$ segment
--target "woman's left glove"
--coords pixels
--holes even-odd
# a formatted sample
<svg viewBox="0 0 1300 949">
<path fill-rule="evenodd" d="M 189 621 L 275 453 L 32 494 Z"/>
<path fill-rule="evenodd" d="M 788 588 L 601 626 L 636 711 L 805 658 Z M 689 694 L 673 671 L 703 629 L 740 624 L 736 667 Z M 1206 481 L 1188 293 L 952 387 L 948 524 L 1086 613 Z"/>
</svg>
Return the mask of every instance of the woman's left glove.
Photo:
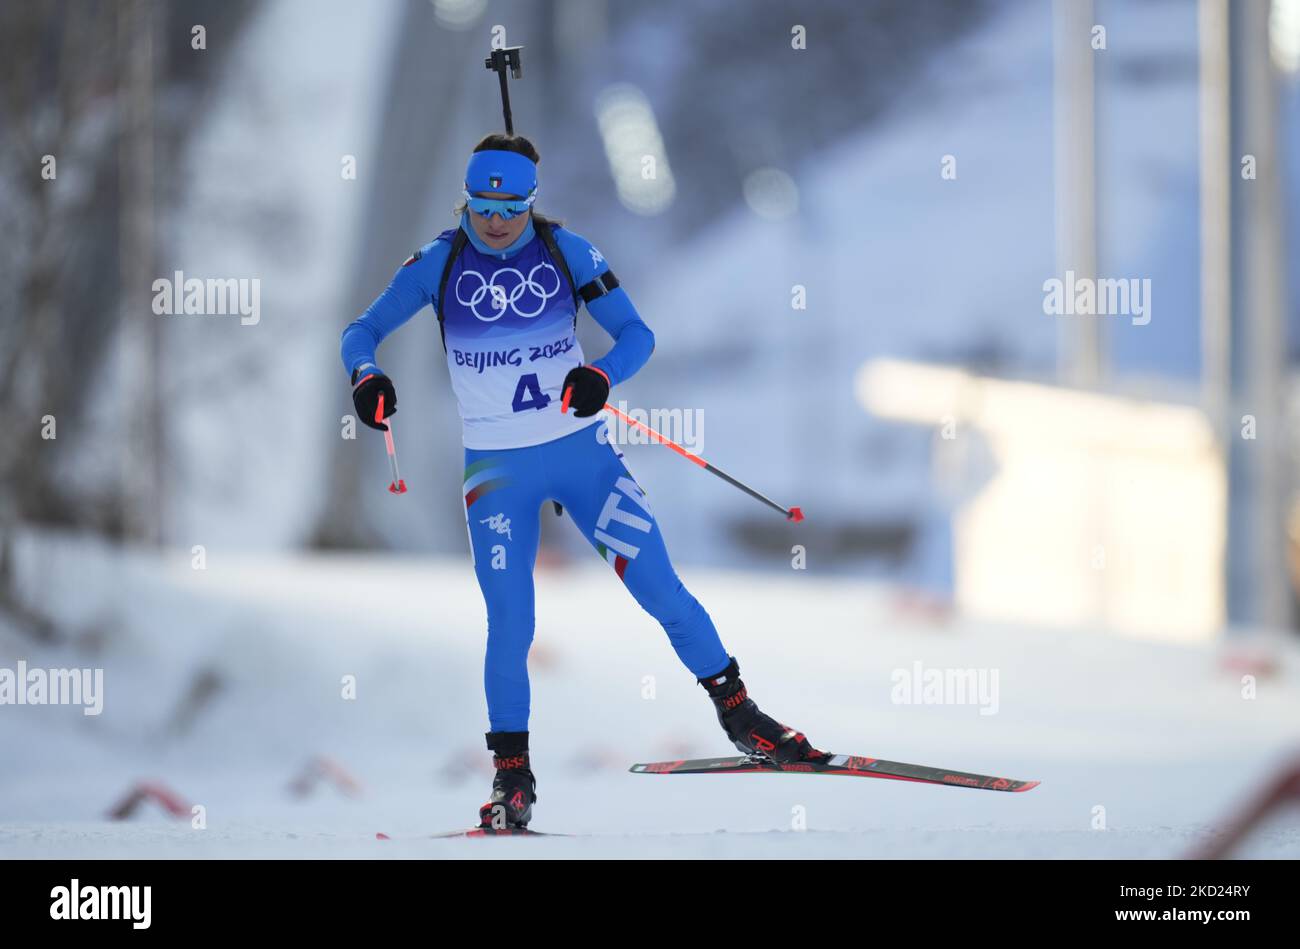
<svg viewBox="0 0 1300 949">
<path fill-rule="evenodd" d="M 601 370 L 589 365 L 581 365 L 571 370 L 566 376 L 562 386 L 562 394 L 567 400 L 567 404 L 577 418 L 583 418 L 593 416 L 602 409 L 609 395 L 610 389 L 609 377 Z"/>
</svg>

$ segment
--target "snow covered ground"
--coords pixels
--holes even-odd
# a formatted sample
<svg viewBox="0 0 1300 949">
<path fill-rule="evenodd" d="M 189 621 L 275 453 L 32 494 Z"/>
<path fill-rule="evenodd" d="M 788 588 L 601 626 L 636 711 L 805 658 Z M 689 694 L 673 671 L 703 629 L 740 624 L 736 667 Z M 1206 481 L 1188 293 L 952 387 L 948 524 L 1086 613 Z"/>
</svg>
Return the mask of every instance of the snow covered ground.
<svg viewBox="0 0 1300 949">
<path fill-rule="evenodd" d="M 105 676 L 104 714 L 87 717 L 74 707 L 0 705 L 0 857 L 943 857 L 1170 857 L 1186 854 L 1300 746 L 1300 655 L 1280 647 L 1277 673 L 1260 678 L 1257 698 L 1243 700 L 1237 674 L 1220 671 L 1214 652 L 1092 633 L 990 628 L 900 610 L 890 589 L 844 580 L 682 570 L 686 583 L 709 608 L 759 703 L 831 750 L 1043 781 L 1034 791 L 1008 794 L 887 781 L 788 776 L 660 776 L 628 774 L 632 761 L 729 753 L 706 697 L 676 661 L 661 631 L 602 564 L 538 571 L 538 634 L 533 653 L 533 756 L 539 782 L 535 829 L 584 835 L 570 839 L 430 840 L 425 835 L 469 824 L 490 783 L 481 682 L 483 607 L 467 560 L 358 557 L 254 558 L 209 550 L 206 570 L 192 570 L 189 553 L 120 556 L 76 546 L 24 551 L 25 589 L 57 610 L 78 641 L 43 648 L 0 628 L 0 666 L 101 666 Z M 998 672 L 996 715 L 975 705 L 895 704 L 893 671 L 973 667 Z M 107 821 L 106 810 L 142 779 L 157 779 L 206 811 L 207 827 L 199 831 L 148 804 L 128 822 Z M 362 786 L 354 799 L 325 784 L 303 798 L 287 792 L 293 777 L 318 753 L 339 762 Z M 1244 856 L 1300 857 L 1300 816 L 1293 808 L 1249 840 Z M 217 685 L 188 725 L 176 712 L 200 672 Z M 356 676 L 356 699 L 340 697 L 345 675 Z"/>
</svg>

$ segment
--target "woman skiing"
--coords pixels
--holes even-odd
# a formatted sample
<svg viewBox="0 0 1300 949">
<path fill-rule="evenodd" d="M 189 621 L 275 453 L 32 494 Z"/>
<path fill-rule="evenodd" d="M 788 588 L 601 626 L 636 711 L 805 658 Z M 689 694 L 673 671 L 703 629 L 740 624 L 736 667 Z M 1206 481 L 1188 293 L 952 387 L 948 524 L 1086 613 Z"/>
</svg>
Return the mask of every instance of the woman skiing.
<svg viewBox="0 0 1300 949">
<path fill-rule="evenodd" d="M 465 459 L 463 497 L 474 568 L 486 605 L 488 627 L 484 679 L 490 729 L 485 738 L 496 768 L 490 800 L 479 811 L 484 827 L 526 827 L 537 787 L 528 754 L 529 685 L 527 659 L 534 632 L 534 569 L 541 507 L 549 499 L 564 509 L 645 610 L 661 624 L 680 660 L 707 690 L 724 731 L 739 750 L 783 762 L 824 759 L 802 734 L 761 713 L 748 693 L 707 612 L 678 580 L 646 497 L 627 469 L 599 414 L 612 388 L 634 375 L 654 351 L 654 337 L 599 251 L 582 237 L 535 213 L 538 152 L 523 136 L 492 134 L 475 146 L 467 166 L 459 227 L 444 232 L 405 261 L 377 299 L 343 333 L 341 351 L 360 421 L 381 431 L 398 404 L 393 383 L 375 362 L 378 343 L 430 303 L 441 324 L 450 375 L 462 418 Z M 587 363 L 575 334 L 579 301 L 615 342 L 603 357 Z"/>
</svg>

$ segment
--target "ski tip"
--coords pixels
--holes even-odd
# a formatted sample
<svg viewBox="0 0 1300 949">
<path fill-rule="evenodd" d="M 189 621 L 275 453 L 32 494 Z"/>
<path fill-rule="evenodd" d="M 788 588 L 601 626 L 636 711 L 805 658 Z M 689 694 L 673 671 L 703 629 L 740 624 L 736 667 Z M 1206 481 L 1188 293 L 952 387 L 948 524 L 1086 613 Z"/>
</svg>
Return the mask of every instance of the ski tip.
<svg viewBox="0 0 1300 949">
<path fill-rule="evenodd" d="M 804 515 L 800 507 L 794 506 L 789 509 L 788 519 L 794 522 L 799 522 L 804 519 Z"/>
<path fill-rule="evenodd" d="M 1025 792 L 1039 786 L 1041 782 L 1037 780 L 1024 782 L 1020 787 L 1014 789 L 1015 793 Z"/>
<path fill-rule="evenodd" d="M 382 832 L 377 832 L 375 836 L 377 840 L 390 840 L 391 838 L 386 834 Z"/>
</svg>

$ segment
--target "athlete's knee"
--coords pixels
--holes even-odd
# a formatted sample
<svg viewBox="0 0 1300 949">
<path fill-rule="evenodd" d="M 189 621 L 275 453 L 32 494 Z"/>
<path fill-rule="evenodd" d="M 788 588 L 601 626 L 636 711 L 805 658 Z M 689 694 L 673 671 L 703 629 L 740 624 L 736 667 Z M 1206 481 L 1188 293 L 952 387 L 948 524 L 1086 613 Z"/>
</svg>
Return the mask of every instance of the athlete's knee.
<svg viewBox="0 0 1300 949">
<path fill-rule="evenodd" d="M 515 641 L 507 642 L 493 641 L 490 637 L 484 664 L 484 684 L 490 710 L 494 716 L 521 714 L 527 716 L 530 690 L 527 662 L 528 646 Z"/>
<path fill-rule="evenodd" d="M 640 577 L 630 570 L 625 576 L 629 590 L 642 608 L 667 628 L 688 622 L 703 608 L 676 575 L 655 581 Z"/>
<path fill-rule="evenodd" d="M 488 616 L 488 633 L 487 646 L 489 655 L 498 654 L 515 658 L 526 657 L 534 636 L 535 618 L 531 609 L 527 610 L 516 608 L 505 607 L 498 609 L 490 610 Z"/>
<path fill-rule="evenodd" d="M 522 595 L 512 597 L 494 597 L 487 602 L 487 650 L 490 661 L 494 656 L 500 657 L 501 661 L 517 665 L 525 661 L 535 631 L 535 612 L 532 598 Z"/>
</svg>

